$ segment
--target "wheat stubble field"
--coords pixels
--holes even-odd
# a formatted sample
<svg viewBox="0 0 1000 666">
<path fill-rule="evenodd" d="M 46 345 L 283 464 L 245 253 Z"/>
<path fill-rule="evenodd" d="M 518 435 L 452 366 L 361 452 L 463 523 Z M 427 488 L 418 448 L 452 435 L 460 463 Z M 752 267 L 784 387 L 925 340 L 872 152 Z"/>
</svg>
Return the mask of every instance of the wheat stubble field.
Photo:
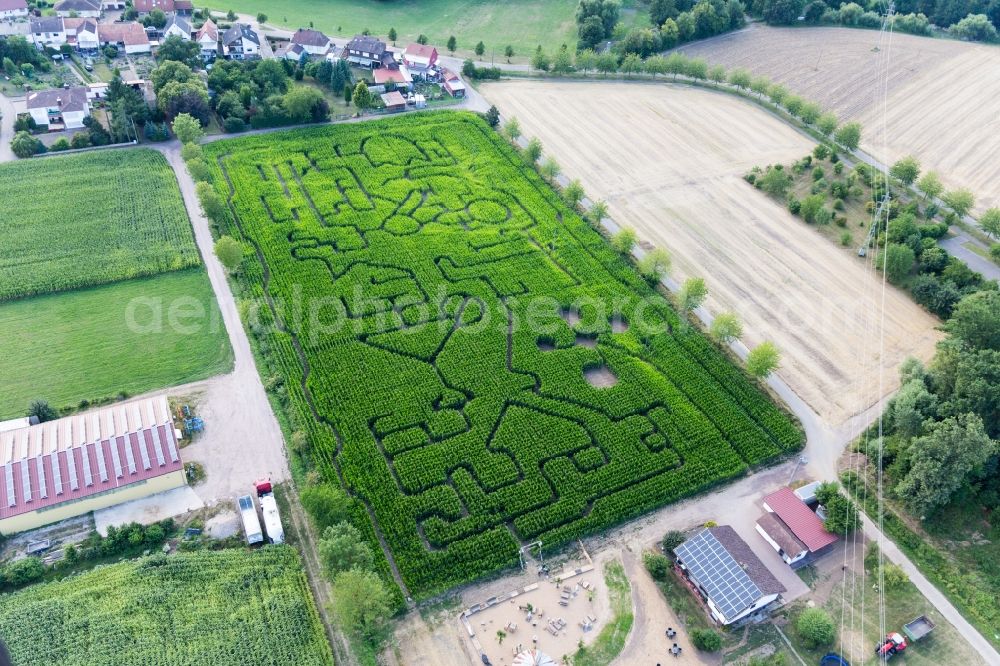
<svg viewBox="0 0 1000 666">
<path fill-rule="evenodd" d="M 683 53 L 731 68 L 742 67 L 756 74 L 762 74 L 837 113 L 841 120 L 858 120 L 866 127 L 862 147 L 888 163 L 908 154 L 916 154 L 926 169 L 937 170 L 948 187 L 969 187 L 977 196 L 977 211 L 1000 204 L 1000 141 L 1000 51 L 994 46 L 898 34 L 880 45 L 879 31 L 841 28 L 779 28 L 755 25 L 750 28 L 682 47 Z M 888 95 L 884 103 L 886 133 L 882 136 L 883 106 L 876 82 L 881 52 L 888 54 Z"/>
<path fill-rule="evenodd" d="M 759 108 L 724 94 L 660 84 L 646 84 L 518 81 L 485 85 L 482 92 L 508 117 L 517 116 L 526 137 L 539 136 L 547 153 L 557 159 L 568 178 L 580 178 L 590 197 L 607 200 L 614 221 L 635 228 L 642 239 L 669 250 L 674 258 L 673 277 L 679 280 L 695 275 L 705 277 L 711 293 L 706 305 L 711 313 L 734 310 L 745 323 L 744 340 L 750 347 L 768 338 L 783 350 L 782 378 L 831 425 L 839 424 L 860 408 L 876 402 L 878 374 L 862 371 L 862 350 L 869 341 L 869 363 L 875 358 L 877 340 L 868 326 L 882 286 L 867 274 L 863 260 L 834 245 L 742 180 L 741 176 L 751 165 L 790 161 L 811 151 L 813 143 Z M 886 292 L 885 392 L 896 389 L 896 366 L 908 355 L 929 359 L 938 336 L 935 320 L 899 290 L 889 287 Z"/>
</svg>

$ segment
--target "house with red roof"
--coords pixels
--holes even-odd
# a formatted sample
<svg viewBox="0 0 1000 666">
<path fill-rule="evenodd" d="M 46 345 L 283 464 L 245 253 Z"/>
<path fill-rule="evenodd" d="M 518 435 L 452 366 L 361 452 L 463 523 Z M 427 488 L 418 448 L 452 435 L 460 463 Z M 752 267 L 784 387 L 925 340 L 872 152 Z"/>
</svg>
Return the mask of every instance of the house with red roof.
<svg viewBox="0 0 1000 666">
<path fill-rule="evenodd" d="M 392 83 L 398 89 L 411 90 L 413 81 L 407 68 L 401 65 L 399 68 L 381 68 L 373 70 L 373 78 L 376 86 L 381 86 L 385 89 L 386 84 Z"/>
<path fill-rule="evenodd" d="M 432 75 L 438 59 L 438 53 L 435 47 L 416 43 L 410 43 L 403 52 L 403 62 L 416 76 L 425 77 Z"/>
<path fill-rule="evenodd" d="M 763 506 L 766 512 L 757 522 L 756 530 L 776 551 L 787 564 L 794 568 L 803 566 L 822 554 L 826 553 L 837 540 L 836 536 L 825 529 L 823 520 L 790 488 L 784 487 L 764 497 Z"/>
<path fill-rule="evenodd" d="M 0 0 L 0 20 L 10 20 L 27 17 L 29 13 L 27 5 L 25 0 Z"/>
</svg>

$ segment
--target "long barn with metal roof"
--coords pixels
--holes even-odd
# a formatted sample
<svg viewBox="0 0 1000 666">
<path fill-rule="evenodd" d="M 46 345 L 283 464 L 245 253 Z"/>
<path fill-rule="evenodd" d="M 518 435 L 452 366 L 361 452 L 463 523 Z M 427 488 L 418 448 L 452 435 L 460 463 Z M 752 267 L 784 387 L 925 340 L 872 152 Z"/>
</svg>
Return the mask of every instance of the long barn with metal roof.
<svg viewBox="0 0 1000 666">
<path fill-rule="evenodd" d="M 0 433 L 0 535 L 19 532 L 185 485 L 185 476 L 167 400 L 162 397 L 119 404 L 87 413 Z"/>
</svg>

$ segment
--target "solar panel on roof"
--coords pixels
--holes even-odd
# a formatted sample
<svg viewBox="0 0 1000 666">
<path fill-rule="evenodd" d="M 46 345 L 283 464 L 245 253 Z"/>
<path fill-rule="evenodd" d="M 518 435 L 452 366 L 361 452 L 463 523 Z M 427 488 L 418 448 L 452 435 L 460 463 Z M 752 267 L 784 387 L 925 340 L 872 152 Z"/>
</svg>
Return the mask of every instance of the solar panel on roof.
<svg viewBox="0 0 1000 666">
<path fill-rule="evenodd" d="M 144 470 L 148 470 L 151 469 L 151 465 L 144 435 L 144 432 L 141 431 L 136 435 L 138 447 L 143 465 Z"/>
<path fill-rule="evenodd" d="M 48 496 L 47 487 L 42 455 L 40 453 L 35 459 L 36 473 L 39 481 L 40 489 L 39 487 L 40 498 L 45 500 Z"/>
<path fill-rule="evenodd" d="M 159 433 L 159 429 L 155 427 L 152 428 L 153 446 L 154 452 L 159 466 L 165 466 L 165 459 L 161 444 Z"/>
<path fill-rule="evenodd" d="M 6 484 L 6 488 L 8 507 L 13 507 L 16 503 L 14 487 L 14 482 L 12 464 L 8 464 L 4 466 Z"/>
<path fill-rule="evenodd" d="M 126 437 L 124 439 L 124 447 L 127 466 L 130 474 L 136 474 L 136 467 L 133 450 L 131 446 L 130 438 Z"/>
<path fill-rule="evenodd" d="M 48 456 L 53 474 L 53 481 L 56 495 L 59 495 L 63 493 L 63 486 L 61 472 L 58 461 L 58 451 L 54 451 Z"/>
<path fill-rule="evenodd" d="M 101 482 L 108 482 L 108 476 L 103 443 L 99 441 L 95 445 L 95 452 L 97 460 L 99 474 Z"/>
<path fill-rule="evenodd" d="M 172 462 L 178 462 L 179 458 L 174 435 L 173 428 L 168 425 L 165 428 L 167 435 L 167 441 L 168 449 Z"/>
<path fill-rule="evenodd" d="M 85 485 L 89 487 L 93 485 L 92 469 L 90 463 L 89 447 L 85 446 L 80 447 L 82 456 L 82 465 Z"/>
<path fill-rule="evenodd" d="M 65 451 L 66 455 L 70 487 L 74 491 L 79 489 L 79 483 L 76 470 L 74 450 L 72 448 Z"/>
<path fill-rule="evenodd" d="M 25 502 L 32 502 L 32 493 L 30 480 L 27 463 L 27 459 L 22 460 L 20 465 L 22 480 L 22 490 Z"/>
<path fill-rule="evenodd" d="M 742 567 L 716 538 L 707 529 L 679 546 L 676 553 L 722 614 L 727 618 L 734 618 L 764 595 Z"/>
<path fill-rule="evenodd" d="M 116 441 L 113 438 L 107 442 L 110 449 L 114 470 L 117 478 L 122 478 L 123 474 L 119 453 Z"/>
</svg>

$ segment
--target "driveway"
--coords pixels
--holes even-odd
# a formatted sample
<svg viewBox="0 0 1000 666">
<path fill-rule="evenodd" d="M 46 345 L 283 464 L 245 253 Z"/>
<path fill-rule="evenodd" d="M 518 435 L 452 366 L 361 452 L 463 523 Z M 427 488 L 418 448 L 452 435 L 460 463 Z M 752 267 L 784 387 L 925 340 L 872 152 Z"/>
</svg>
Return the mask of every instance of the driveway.
<svg viewBox="0 0 1000 666">
<path fill-rule="evenodd" d="M 0 94 L 0 133 L 0 162 L 12 161 L 16 158 L 10 147 L 10 143 L 15 133 L 14 126 L 16 119 L 16 109 L 14 104 L 9 98 L 2 94 Z"/>
</svg>

